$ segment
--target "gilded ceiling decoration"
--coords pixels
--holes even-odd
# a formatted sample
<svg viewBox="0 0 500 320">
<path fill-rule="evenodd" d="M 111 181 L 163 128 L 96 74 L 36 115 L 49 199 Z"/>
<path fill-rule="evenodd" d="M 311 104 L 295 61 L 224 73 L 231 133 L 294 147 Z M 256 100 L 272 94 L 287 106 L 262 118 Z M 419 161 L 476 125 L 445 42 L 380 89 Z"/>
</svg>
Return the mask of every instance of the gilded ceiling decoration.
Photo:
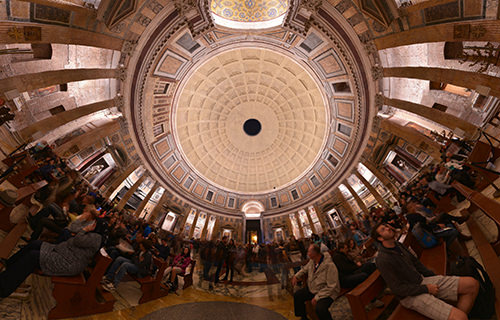
<svg viewBox="0 0 500 320">
<path fill-rule="evenodd" d="M 231 191 L 242 193 L 271 192 L 295 181 L 304 174 L 316 160 L 322 150 L 327 134 L 327 108 L 317 84 L 305 70 L 290 58 L 270 50 L 251 48 L 240 48 L 217 55 L 198 68 L 192 75 L 181 92 L 175 113 L 176 137 L 182 150 L 188 161 L 196 171 L 214 184 Z M 252 128 L 252 120 L 257 127 L 254 132 L 246 130 Z"/>
<path fill-rule="evenodd" d="M 229 20 L 241 22 L 262 22 L 275 19 L 285 14 L 289 7 L 288 0 L 211 0 L 211 11 L 216 15 Z"/>
</svg>

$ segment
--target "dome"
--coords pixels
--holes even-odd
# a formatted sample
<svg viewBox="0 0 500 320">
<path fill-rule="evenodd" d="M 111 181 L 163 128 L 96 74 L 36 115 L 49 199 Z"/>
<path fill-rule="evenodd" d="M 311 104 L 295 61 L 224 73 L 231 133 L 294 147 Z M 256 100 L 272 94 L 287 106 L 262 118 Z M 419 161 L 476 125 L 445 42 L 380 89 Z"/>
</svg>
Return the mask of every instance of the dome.
<svg viewBox="0 0 500 320">
<path fill-rule="evenodd" d="M 271 192 L 275 189 L 280 189 L 296 181 L 305 174 L 319 156 L 326 142 L 328 121 L 328 111 L 319 86 L 305 69 L 288 57 L 267 49 L 239 48 L 218 54 L 196 68 L 180 91 L 179 96 L 174 105 L 173 120 L 174 134 L 183 155 L 191 167 L 210 182 L 230 192 L 247 193 Z M 257 127 L 257 131 L 251 132 L 252 121 Z"/>
</svg>

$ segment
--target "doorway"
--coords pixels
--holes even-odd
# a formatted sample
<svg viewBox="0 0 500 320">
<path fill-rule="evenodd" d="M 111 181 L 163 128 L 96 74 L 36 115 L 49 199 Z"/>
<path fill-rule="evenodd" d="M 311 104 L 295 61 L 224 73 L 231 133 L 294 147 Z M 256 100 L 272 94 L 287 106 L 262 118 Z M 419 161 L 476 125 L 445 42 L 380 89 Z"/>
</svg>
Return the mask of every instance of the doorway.
<svg viewBox="0 0 500 320">
<path fill-rule="evenodd" d="M 260 243 L 262 242 L 261 225 L 260 220 L 247 220 L 246 223 L 245 237 L 246 243 Z"/>
</svg>

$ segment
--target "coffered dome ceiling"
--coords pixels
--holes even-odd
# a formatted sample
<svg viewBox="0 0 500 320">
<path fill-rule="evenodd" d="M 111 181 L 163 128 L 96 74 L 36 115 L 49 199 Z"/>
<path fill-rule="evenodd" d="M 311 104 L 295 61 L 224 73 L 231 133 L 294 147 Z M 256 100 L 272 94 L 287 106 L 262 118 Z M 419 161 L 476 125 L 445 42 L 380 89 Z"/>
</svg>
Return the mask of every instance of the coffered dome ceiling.
<svg viewBox="0 0 500 320">
<path fill-rule="evenodd" d="M 243 205 L 249 201 L 258 201 L 264 205 L 266 215 L 283 214 L 329 196 L 356 165 L 368 141 L 375 109 L 374 99 L 377 86 L 371 76 L 371 64 L 355 31 L 343 17 L 334 11 L 321 11 L 322 19 L 316 19 L 307 33 L 296 33 L 293 28 L 277 27 L 260 31 L 221 29 L 211 23 L 194 38 L 190 30 L 175 11 L 164 10 L 149 25 L 127 62 L 130 66 L 124 85 L 124 94 L 129 132 L 141 161 L 155 178 L 164 186 L 169 197 L 207 212 L 240 215 Z M 285 25 L 294 20 L 288 17 L 297 14 L 297 8 L 286 8 L 288 16 Z M 240 1 L 215 1 L 208 3 L 228 6 Z M 289 4 L 285 1 L 265 1 L 270 3 Z"/>
<path fill-rule="evenodd" d="M 295 182 L 314 164 L 323 149 L 325 143 L 328 123 L 328 109 L 319 87 L 304 68 L 286 56 L 266 49 L 240 48 L 223 52 L 210 59 L 193 72 L 180 92 L 180 96 L 174 105 L 173 124 L 179 146 L 192 168 L 213 184 L 231 192 L 246 193 L 256 193 L 271 192 Z M 245 132 L 245 123 L 251 127 L 251 118 L 257 127 L 255 132 Z"/>
</svg>

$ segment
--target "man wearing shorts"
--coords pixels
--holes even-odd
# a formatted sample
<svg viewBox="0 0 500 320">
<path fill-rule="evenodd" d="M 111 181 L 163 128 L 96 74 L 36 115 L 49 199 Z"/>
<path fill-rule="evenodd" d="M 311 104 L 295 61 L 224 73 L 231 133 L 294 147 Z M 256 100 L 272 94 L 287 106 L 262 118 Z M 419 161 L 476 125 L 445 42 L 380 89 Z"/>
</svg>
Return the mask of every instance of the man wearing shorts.
<svg viewBox="0 0 500 320">
<path fill-rule="evenodd" d="M 474 304 L 479 288 L 479 284 L 473 277 L 463 277 L 435 275 L 432 271 L 428 269 L 411 253 L 395 239 L 395 230 L 390 226 L 381 222 L 372 229 L 372 238 L 379 243 L 379 251 L 376 261 L 376 265 L 389 288 L 400 300 L 401 305 L 434 320 L 468 320 L 468 315 Z"/>
</svg>

